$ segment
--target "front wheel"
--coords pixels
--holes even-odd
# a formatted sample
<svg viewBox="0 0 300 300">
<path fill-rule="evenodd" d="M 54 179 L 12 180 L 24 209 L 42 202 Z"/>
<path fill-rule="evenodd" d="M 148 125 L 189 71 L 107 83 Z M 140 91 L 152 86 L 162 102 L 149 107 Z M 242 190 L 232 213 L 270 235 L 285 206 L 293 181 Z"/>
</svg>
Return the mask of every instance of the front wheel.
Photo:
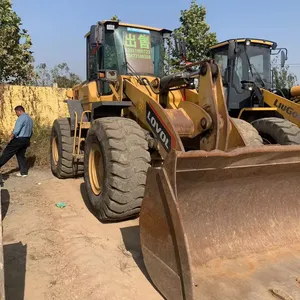
<svg viewBox="0 0 300 300">
<path fill-rule="evenodd" d="M 50 161 L 52 173 L 58 178 L 62 179 L 65 178 L 72 178 L 83 174 L 83 165 L 77 164 L 75 165 L 73 161 L 73 138 L 71 133 L 70 120 L 69 118 L 61 118 L 54 121 L 52 128 L 50 142 Z"/>
<path fill-rule="evenodd" d="M 144 195 L 147 171 L 150 165 L 150 154 L 148 151 L 148 145 L 144 132 L 138 124 L 133 120 L 117 117 L 108 117 L 95 120 L 89 130 L 85 145 L 84 170 L 85 187 L 89 198 L 97 213 L 97 217 L 102 221 L 119 221 L 133 217 L 138 215 Z"/>
<path fill-rule="evenodd" d="M 244 120 L 236 118 L 232 118 L 232 120 L 235 124 L 240 132 L 244 141 L 245 141 L 246 146 L 258 146 L 263 145 L 263 141 L 262 138 L 256 128 L 252 125 Z"/>
<path fill-rule="evenodd" d="M 300 130 L 298 126 L 288 120 L 274 117 L 269 118 L 264 118 L 258 119 L 252 122 L 252 124 L 263 138 L 264 144 L 269 144 L 290 145 L 300 145 Z"/>
</svg>

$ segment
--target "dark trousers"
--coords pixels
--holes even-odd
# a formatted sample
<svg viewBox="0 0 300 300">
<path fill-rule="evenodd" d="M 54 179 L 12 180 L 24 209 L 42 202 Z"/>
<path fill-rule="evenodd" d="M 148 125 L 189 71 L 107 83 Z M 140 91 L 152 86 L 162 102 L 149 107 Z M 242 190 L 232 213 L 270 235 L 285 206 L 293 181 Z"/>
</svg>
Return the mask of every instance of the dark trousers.
<svg viewBox="0 0 300 300">
<path fill-rule="evenodd" d="M 0 158 L 0 168 L 4 165 L 15 155 L 16 155 L 21 174 L 23 175 L 27 175 L 28 173 L 28 169 L 27 162 L 25 156 L 26 151 L 30 144 L 30 139 L 28 138 L 14 138 L 6 147 L 3 152 Z"/>
</svg>

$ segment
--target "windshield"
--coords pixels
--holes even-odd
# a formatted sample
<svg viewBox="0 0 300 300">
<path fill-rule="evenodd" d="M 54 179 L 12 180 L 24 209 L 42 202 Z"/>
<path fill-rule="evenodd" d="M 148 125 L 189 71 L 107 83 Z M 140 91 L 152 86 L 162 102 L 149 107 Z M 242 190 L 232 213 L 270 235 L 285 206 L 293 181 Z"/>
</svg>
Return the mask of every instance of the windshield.
<svg viewBox="0 0 300 300">
<path fill-rule="evenodd" d="M 213 56 L 216 62 L 219 66 L 223 80 L 224 82 L 225 76 L 225 72 L 227 68 L 228 58 L 228 51 L 229 50 L 225 49 L 224 50 L 216 52 Z"/>
<path fill-rule="evenodd" d="M 135 72 L 141 75 L 154 75 L 160 77 L 163 75 L 163 57 L 164 46 L 162 34 L 158 32 L 141 29 L 120 26 L 114 31 L 107 31 L 105 37 L 104 62 L 104 69 L 113 69 L 117 70 L 122 74 L 133 74 L 133 68 Z"/>
<path fill-rule="evenodd" d="M 238 44 L 240 51 L 236 54 L 234 63 L 233 86 L 237 89 L 242 91 L 242 86 L 241 81 L 244 80 L 253 81 L 260 87 L 271 88 L 271 73 L 270 48 L 266 46 L 260 45 L 251 45 L 247 46 L 243 44 Z M 224 47 L 219 49 L 215 49 L 213 52 L 213 57 L 216 61 L 220 68 L 222 74 L 223 80 L 226 84 L 225 76 L 225 72 L 227 68 L 228 60 L 228 47 Z"/>
<path fill-rule="evenodd" d="M 240 82 L 243 80 L 248 80 L 253 81 L 259 86 L 263 86 L 267 87 L 271 86 L 271 70 L 270 51 L 269 47 L 265 47 L 261 45 L 252 45 L 248 46 L 244 45 L 239 45 L 240 51 L 236 58 L 235 63 L 235 72 L 234 76 L 237 76 L 237 80 Z"/>
</svg>

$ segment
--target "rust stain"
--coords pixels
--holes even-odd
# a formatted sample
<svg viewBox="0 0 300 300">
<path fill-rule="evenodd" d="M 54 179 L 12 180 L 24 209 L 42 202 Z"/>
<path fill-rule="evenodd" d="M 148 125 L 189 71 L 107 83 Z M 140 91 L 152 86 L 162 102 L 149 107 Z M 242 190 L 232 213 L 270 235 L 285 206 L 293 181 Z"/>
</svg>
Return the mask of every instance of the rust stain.
<svg viewBox="0 0 300 300">
<path fill-rule="evenodd" d="M 193 133 L 194 131 L 194 124 L 193 122 L 185 112 L 183 109 L 175 109 L 177 110 L 171 109 L 165 109 L 165 111 L 179 135 L 188 135 Z"/>
</svg>

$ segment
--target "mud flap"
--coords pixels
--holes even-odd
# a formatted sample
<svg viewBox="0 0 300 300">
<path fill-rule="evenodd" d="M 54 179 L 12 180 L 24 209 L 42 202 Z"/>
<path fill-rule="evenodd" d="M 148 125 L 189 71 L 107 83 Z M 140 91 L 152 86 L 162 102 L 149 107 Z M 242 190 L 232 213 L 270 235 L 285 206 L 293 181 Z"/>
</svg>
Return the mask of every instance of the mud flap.
<svg viewBox="0 0 300 300">
<path fill-rule="evenodd" d="M 166 159 L 163 168 L 149 168 L 145 194 L 140 213 L 140 226 L 141 244 L 145 265 L 154 284 L 166 299 L 205 300 L 219 299 L 226 300 L 300 300 L 300 146 L 271 146 L 270 147 L 240 148 L 230 152 L 212 151 L 171 152 Z"/>
</svg>

